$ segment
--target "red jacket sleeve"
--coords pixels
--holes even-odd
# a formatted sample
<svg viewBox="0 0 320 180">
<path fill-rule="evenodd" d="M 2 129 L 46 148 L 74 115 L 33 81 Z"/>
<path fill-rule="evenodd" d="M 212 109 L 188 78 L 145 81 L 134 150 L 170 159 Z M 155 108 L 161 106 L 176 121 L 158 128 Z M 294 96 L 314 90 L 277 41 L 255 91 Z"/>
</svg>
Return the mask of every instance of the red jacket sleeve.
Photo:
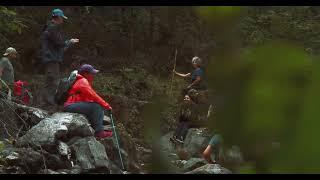
<svg viewBox="0 0 320 180">
<path fill-rule="evenodd" d="M 82 81 L 80 85 L 81 93 L 83 93 L 83 95 L 91 99 L 95 102 L 99 104 L 104 108 L 107 110 L 111 110 L 112 108 L 109 104 L 102 99 L 92 88 L 87 80 L 83 80 L 85 81 Z"/>
</svg>

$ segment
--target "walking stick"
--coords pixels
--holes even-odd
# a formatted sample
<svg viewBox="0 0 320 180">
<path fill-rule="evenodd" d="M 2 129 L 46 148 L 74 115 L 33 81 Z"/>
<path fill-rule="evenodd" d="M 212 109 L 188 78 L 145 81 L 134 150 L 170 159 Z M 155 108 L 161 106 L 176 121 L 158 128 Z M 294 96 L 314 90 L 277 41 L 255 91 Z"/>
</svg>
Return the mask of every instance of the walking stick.
<svg viewBox="0 0 320 180">
<path fill-rule="evenodd" d="M 175 73 L 174 70 L 175 72 L 176 64 L 177 50 L 176 48 L 175 53 L 174 64 L 173 73 L 172 71 L 173 75 L 172 73 L 171 85 L 170 90 L 170 94 L 172 94 L 172 89 L 173 81 Z"/>
<path fill-rule="evenodd" d="M 123 171 L 124 169 L 125 171 L 124 166 L 121 154 L 119 143 L 117 136 L 115 127 L 112 115 L 111 111 L 110 113 L 110 117 L 112 124 L 113 129 L 115 136 L 117 146 L 118 150 L 121 163 Z"/>
</svg>

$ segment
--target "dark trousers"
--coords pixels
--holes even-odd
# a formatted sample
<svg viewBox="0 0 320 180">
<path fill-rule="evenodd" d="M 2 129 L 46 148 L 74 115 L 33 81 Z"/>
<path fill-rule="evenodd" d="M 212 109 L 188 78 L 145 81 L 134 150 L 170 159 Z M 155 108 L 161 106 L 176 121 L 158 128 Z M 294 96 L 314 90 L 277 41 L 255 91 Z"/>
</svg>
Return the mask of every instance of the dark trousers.
<svg viewBox="0 0 320 180">
<path fill-rule="evenodd" d="M 188 130 L 190 126 L 190 122 L 188 121 L 179 121 L 177 128 L 175 131 L 174 136 L 176 136 L 177 139 L 183 140 L 185 139 L 188 132 Z"/>
<path fill-rule="evenodd" d="M 42 93 L 42 96 L 43 104 L 49 106 L 56 106 L 56 104 L 54 98 L 54 97 L 56 90 L 58 87 L 60 79 L 60 63 L 56 62 L 50 62 L 45 64 L 45 73 L 46 77 Z"/>
<path fill-rule="evenodd" d="M 96 103 L 90 102 L 78 102 L 80 103 L 75 103 L 68 106 L 64 108 L 64 111 L 69 112 L 77 113 L 85 115 L 91 124 L 95 131 L 95 133 L 97 133 L 105 129 L 103 127 L 104 110 L 102 106 Z"/>
</svg>

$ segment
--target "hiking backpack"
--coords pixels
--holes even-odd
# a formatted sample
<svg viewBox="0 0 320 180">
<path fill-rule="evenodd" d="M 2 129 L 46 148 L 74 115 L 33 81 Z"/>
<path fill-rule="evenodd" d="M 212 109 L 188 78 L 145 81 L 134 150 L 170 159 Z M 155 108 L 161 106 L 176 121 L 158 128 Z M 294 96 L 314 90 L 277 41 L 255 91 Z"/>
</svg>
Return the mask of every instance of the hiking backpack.
<svg viewBox="0 0 320 180">
<path fill-rule="evenodd" d="M 33 98 L 31 92 L 29 83 L 25 81 L 17 80 L 19 81 L 14 82 L 13 94 L 15 98 L 15 102 L 16 102 L 20 104 L 28 105 L 29 104 L 31 99 Z"/>
<path fill-rule="evenodd" d="M 75 70 L 70 73 L 69 77 L 64 78 L 60 80 L 59 84 L 54 97 L 55 101 L 58 105 L 61 105 L 65 103 L 68 97 L 69 90 L 70 90 L 73 85 L 76 81 L 76 77 L 79 71 Z"/>
</svg>

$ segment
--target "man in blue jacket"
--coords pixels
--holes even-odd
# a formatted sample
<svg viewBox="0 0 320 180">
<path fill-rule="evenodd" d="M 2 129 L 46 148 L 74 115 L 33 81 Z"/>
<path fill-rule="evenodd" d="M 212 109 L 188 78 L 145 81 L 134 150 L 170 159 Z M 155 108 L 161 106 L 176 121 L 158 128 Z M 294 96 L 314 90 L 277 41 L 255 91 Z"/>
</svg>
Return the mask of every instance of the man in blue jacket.
<svg viewBox="0 0 320 180">
<path fill-rule="evenodd" d="M 79 39 L 73 39 L 65 40 L 63 36 L 62 29 L 62 25 L 65 19 L 68 19 L 64 14 L 62 10 L 58 9 L 54 9 L 52 12 L 52 18 L 47 24 L 42 33 L 41 38 L 41 61 L 45 68 L 46 79 L 44 84 L 44 88 L 42 93 L 43 107 L 51 110 L 55 110 L 56 104 L 54 100 L 54 96 L 59 83 L 60 64 L 63 62 L 64 51 L 70 47 L 71 45 L 79 42 Z"/>
</svg>

